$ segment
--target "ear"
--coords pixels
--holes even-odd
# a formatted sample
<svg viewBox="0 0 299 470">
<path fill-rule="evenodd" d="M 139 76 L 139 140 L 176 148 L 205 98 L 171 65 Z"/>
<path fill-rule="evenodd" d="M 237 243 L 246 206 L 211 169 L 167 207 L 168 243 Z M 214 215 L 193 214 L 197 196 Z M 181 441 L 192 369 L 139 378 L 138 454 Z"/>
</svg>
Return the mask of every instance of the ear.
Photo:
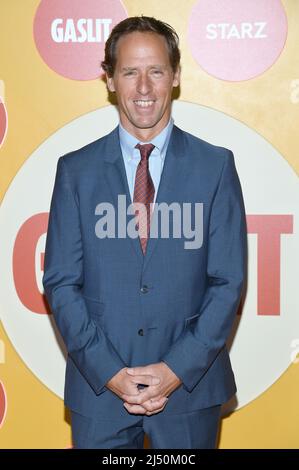
<svg viewBox="0 0 299 470">
<path fill-rule="evenodd" d="M 114 82 L 113 77 L 109 77 L 106 72 L 106 78 L 108 90 L 111 92 L 115 92 Z"/>
<path fill-rule="evenodd" d="M 175 87 L 179 86 L 180 82 L 181 67 L 180 64 L 177 68 L 176 72 L 174 74 L 173 83 L 173 87 Z"/>
</svg>

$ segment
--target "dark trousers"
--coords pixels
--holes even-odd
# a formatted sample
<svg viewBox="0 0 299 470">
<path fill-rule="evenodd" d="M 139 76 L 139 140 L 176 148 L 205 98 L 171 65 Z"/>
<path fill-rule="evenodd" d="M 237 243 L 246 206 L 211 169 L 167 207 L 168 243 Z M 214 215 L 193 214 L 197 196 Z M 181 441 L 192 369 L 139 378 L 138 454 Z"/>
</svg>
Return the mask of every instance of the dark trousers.
<svg viewBox="0 0 299 470">
<path fill-rule="evenodd" d="M 155 415 L 150 416 L 134 415 L 128 415 L 128 423 L 123 418 L 120 420 L 105 420 L 98 418 L 91 418 L 83 416 L 75 412 L 71 411 L 72 423 L 72 432 L 74 448 L 118 449 L 142 449 L 144 441 L 144 434 L 147 434 L 152 449 L 215 449 L 216 443 L 221 411 L 221 405 L 186 413 L 176 414 L 163 414 L 163 411 Z"/>
</svg>

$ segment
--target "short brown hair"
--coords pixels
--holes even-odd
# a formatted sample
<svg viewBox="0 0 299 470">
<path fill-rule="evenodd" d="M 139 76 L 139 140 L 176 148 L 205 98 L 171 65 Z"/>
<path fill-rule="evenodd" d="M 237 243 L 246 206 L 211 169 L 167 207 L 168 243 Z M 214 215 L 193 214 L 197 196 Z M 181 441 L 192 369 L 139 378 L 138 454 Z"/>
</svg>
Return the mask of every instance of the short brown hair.
<svg viewBox="0 0 299 470">
<path fill-rule="evenodd" d="M 112 77 L 114 73 L 117 59 L 116 54 L 116 48 L 118 40 L 124 35 L 135 32 L 149 32 L 156 33 L 164 37 L 167 44 L 169 55 L 170 64 L 174 72 L 176 72 L 180 62 L 179 39 L 175 30 L 168 24 L 152 17 L 142 16 L 136 16 L 127 18 L 116 25 L 112 30 L 109 37 L 106 42 L 105 47 L 105 56 L 104 61 L 101 62 L 102 69 L 106 72 L 109 77 Z"/>
</svg>

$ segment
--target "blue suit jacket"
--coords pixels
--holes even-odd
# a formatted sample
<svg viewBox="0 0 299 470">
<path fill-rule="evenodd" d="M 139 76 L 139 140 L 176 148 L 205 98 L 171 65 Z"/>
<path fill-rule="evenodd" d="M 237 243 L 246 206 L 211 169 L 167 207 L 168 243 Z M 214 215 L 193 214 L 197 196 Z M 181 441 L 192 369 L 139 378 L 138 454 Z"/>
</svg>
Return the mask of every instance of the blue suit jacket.
<svg viewBox="0 0 299 470">
<path fill-rule="evenodd" d="M 143 256 L 138 238 L 98 238 L 95 234 L 95 225 L 99 218 L 94 211 L 99 202 L 111 202 L 117 209 L 117 195 L 126 194 L 128 206 L 131 202 L 117 128 L 104 137 L 59 159 L 51 205 L 47 238 L 43 283 L 46 295 L 68 352 L 65 387 L 65 402 L 68 407 L 84 415 L 115 419 L 128 414 L 121 399 L 104 386 L 122 367 L 138 366 L 165 361 L 183 382 L 170 396 L 163 413 L 178 413 L 190 411 L 226 402 L 235 392 L 236 388 L 226 344 L 240 299 L 246 264 L 246 225 L 242 194 L 232 152 L 224 148 L 214 146 L 174 126 L 168 148 L 156 202 L 203 203 L 203 243 L 201 249 L 184 249 L 185 238 L 149 238 L 145 257 Z"/>
</svg>

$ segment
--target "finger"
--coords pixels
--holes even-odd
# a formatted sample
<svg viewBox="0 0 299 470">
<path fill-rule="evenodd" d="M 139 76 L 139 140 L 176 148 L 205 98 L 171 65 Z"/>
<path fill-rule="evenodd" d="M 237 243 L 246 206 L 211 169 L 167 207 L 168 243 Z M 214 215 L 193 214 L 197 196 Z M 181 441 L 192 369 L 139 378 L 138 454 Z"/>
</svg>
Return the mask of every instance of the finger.
<svg viewBox="0 0 299 470">
<path fill-rule="evenodd" d="M 140 375 L 131 376 L 130 378 L 132 382 L 137 384 L 152 385 L 158 385 L 161 381 L 161 379 L 159 377 L 150 375 L 144 375 L 138 374 Z"/>
<path fill-rule="evenodd" d="M 155 414 L 163 410 L 168 400 L 168 398 L 167 397 L 163 397 L 159 400 L 155 400 L 155 404 L 154 405 L 152 401 L 147 404 L 148 411 L 144 406 L 138 405 L 133 405 L 126 402 L 123 404 L 129 413 L 136 414 L 140 414 L 144 415 L 145 414 L 149 416 L 153 414 Z"/>
<path fill-rule="evenodd" d="M 153 390 L 152 386 L 151 388 L 148 388 L 141 390 L 138 391 L 138 394 L 122 394 L 121 398 L 122 398 L 124 402 L 127 402 L 131 404 L 135 404 L 142 405 L 144 401 L 145 402 L 151 399 L 152 399 L 156 400 L 157 398 L 161 396 L 161 395 L 157 393 L 157 390 Z"/>
<path fill-rule="evenodd" d="M 155 403 L 159 401 L 163 398 L 166 398 L 163 396 L 159 395 L 159 396 L 152 398 L 149 400 L 151 403 Z"/>
<path fill-rule="evenodd" d="M 155 412 L 150 412 L 146 411 L 145 414 L 145 415 L 150 416 L 156 414 L 160 412 L 164 409 L 164 405 L 163 407 L 159 409 L 154 411 Z"/>
<path fill-rule="evenodd" d="M 127 404 L 125 401 L 124 406 L 127 410 L 129 413 L 138 414 L 142 414 L 142 415 L 146 413 L 146 409 L 139 405 L 132 405 L 128 403 Z"/>
<path fill-rule="evenodd" d="M 168 400 L 168 398 L 166 397 L 162 397 L 161 399 L 153 401 L 150 400 L 146 402 L 142 403 L 142 407 L 146 409 L 146 411 L 151 412 L 156 412 L 161 409 L 163 409 L 166 404 Z"/>
<path fill-rule="evenodd" d="M 140 374 L 144 374 L 144 373 L 146 374 L 145 368 L 143 367 L 135 367 L 133 368 L 127 368 L 126 371 L 128 374 L 133 375 Z"/>
<path fill-rule="evenodd" d="M 141 405 L 143 400 L 145 399 L 140 397 L 141 393 L 139 390 L 139 393 L 134 395 L 122 394 L 121 397 L 123 401 L 129 403 L 127 404 L 132 404 Z M 149 398 L 150 397 L 146 398 L 149 399 Z"/>
<path fill-rule="evenodd" d="M 136 405 L 140 405 L 145 401 L 149 400 L 150 398 L 155 399 L 162 397 L 161 392 L 156 386 L 150 386 L 143 389 L 134 389 L 134 392 L 130 393 L 122 393 L 121 398 L 129 403 L 135 403 Z"/>
<path fill-rule="evenodd" d="M 165 400 L 163 405 L 159 408 L 156 409 L 152 411 L 146 411 L 145 415 L 146 414 L 148 416 L 155 414 L 156 414 L 164 409 L 166 405 L 168 400 Z"/>
<path fill-rule="evenodd" d="M 140 367 L 136 367 L 126 368 L 126 372 L 130 375 L 134 376 L 139 375 L 152 375 L 151 371 L 152 369 L 148 366 L 141 367 L 140 365 Z"/>
</svg>

